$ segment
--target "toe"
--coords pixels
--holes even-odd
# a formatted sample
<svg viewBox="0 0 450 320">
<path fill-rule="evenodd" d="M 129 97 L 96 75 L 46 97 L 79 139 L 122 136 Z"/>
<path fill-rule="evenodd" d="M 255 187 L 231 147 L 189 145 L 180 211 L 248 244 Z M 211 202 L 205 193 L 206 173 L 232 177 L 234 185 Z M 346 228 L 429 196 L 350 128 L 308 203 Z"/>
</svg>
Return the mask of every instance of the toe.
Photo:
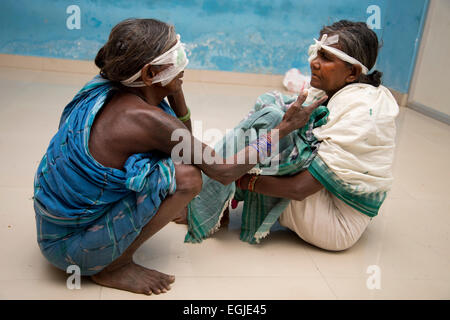
<svg viewBox="0 0 450 320">
<path fill-rule="evenodd" d="M 156 283 L 152 283 L 151 288 L 151 290 L 154 294 L 159 295 L 161 292 L 161 290 Z"/>
<path fill-rule="evenodd" d="M 149 288 L 148 288 L 143 292 L 144 294 L 149 296 L 153 294 L 153 291 Z"/>
<path fill-rule="evenodd" d="M 168 283 L 169 283 L 169 284 L 174 282 L 175 280 L 175 276 L 162 273 L 158 272 L 159 277 L 164 280 Z"/>
<path fill-rule="evenodd" d="M 160 281 L 159 280 L 156 284 L 157 288 L 161 294 L 162 293 L 168 292 L 167 291 L 164 287 L 162 282 Z"/>
<path fill-rule="evenodd" d="M 175 280 L 175 276 L 171 275 L 167 275 L 166 274 L 165 279 L 169 284 L 174 282 Z"/>
<path fill-rule="evenodd" d="M 170 290 L 171 288 L 170 283 L 165 279 L 163 279 L 162 282 L 162 284 L 165 290 Z"/>
</svg>

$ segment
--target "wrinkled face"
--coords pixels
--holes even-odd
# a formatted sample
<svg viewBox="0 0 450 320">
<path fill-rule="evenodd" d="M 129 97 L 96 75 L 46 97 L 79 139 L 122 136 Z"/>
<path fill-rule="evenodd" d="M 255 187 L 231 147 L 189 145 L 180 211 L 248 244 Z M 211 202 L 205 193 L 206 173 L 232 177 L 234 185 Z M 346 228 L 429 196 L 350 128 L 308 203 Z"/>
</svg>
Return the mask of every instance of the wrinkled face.
<svg viewBox="0 0 450 320">
<path fill-rule="evenodd" d="M 315 59 L 310 62 L 311 74 L 311 86 L 325 91 L 329 97 L 342 88 L 351 81 L 350 76 L 352 73 L 352 67 L 347 63 L 341 60 L 329 52 L 323 49 L 319 50 Z M 331 46 L 341 49 L 337 44 Z"/>
</svg>

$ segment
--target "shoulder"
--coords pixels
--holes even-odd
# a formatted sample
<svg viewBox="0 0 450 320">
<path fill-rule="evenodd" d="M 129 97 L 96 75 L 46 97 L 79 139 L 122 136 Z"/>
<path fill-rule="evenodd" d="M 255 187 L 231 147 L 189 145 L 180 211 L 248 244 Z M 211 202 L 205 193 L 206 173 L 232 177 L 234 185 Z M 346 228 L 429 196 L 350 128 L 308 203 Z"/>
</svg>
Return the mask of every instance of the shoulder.
<svg viewBox="0 0 450 320">
<path fill-rule="evenodd" d="M 382 116 L 394 117 L 398 114 L 399 108 L 395 99 L 389 90 L 385 87 L 381 85 L 377 87 L 367 84 L 356 83 L 347 86 L 337 92 L 330 100 L 328 106 L 331 113 L 344 114 L 351 112 L 354 113 L 362 112 L 366 113 L 371 110 Z"/>
<path fill-rule="evenodd" d="M 342 103 L 342 101 L 349 101 L 351 102 L 356 101 L 364 104 L 377 102 L 380 99 L 389 103 L 396 104 L 395 99 L 390 91 L 385 87 L 381 85 L 378 87 L 368 84 L 358 83 L 354 83 L 346 86 L 337 92 L 330 100 L 330 102 L 337 103 Z"/>
<path fill-rule="evenodd" d="M 139 97 L 135 95 L 127 93 L 121 93 L 119 97 L 113 102 L 117 110 L 116 117 L 117 122 L 130 126 L 140 128 L 138 127 L 143 127 L 148 128 L 148 124 L 154 124 L 160 122 L 166 113 L 158 106 L 151 105 L 146 102 Z"/>
<path fill-rule="evenodd" d="M 149 149 L 153 149 L 153 139 L 157 138 L 165 131 L 168 115 L 160 107 L 151 105 L 147 103 L 139 97 L 129 93 L 120 92 L 109 102 L 103 113 L 98 120 L 95 132 L 98 133 L 104 142 L 112 143 L 116 149 L 119 148 L 128 152 L 140 152 Z"/>
</svg>

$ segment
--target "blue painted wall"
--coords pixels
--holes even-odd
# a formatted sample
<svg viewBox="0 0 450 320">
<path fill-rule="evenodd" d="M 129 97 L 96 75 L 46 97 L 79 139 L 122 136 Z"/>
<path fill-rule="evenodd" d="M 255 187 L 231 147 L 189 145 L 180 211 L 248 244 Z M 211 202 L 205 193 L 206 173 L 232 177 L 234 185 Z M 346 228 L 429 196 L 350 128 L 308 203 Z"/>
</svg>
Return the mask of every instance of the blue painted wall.
<svg viewBox="0 0 450 320">
<path fill-rule="evenodd" d="M 0 53 L 91 60 L 107 39 L 112 26 L 126 18 L 155 18 L 174 24 L 187 46 L 190 63 L 187 68 L 271 74 L 282 74 L 290 68 L 295 67 L 305 73 L 309 73 L 306 51 L 322 26 L 341 19 L 366 21 L 370 14 L 366 12 L 369 5 L 378 5 L 381 9 L 381 29 L 375 30 L 384 43 L 376 68 L 385 73 L 384 84 L 401 92 L 407 92 L 421 33 L 421 27 L 429 0 L 238 0 L 148 0 L 144 1 L 110 0 L 83 0 L 79 1 L 61 0 L 0 0 Z M 74 4 L 81 8 L 81 29 L 69 30 L 66 26 L 68 15 L 65 8 Z"/>
</svg>

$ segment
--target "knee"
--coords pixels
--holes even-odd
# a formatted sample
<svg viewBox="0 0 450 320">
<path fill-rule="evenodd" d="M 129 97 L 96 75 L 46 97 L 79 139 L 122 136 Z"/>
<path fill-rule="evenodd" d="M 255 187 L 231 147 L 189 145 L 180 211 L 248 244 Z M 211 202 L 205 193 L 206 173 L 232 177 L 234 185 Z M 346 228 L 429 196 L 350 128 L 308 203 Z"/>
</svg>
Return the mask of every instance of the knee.
<svg viewBox="0 0 450 320">
<path fill-rule="evenodd" d="M 348 243 L 340 245 L 330 246 L 321 249 L 323 249 L 329 251 L 335 252 L 339 252 L 344 251 L 352 247 L 355 243 L 355 242 L 351 243 Z"/>
<path fill-rule="evenodd" d="M 349 249 L 355 245 L 358 239 L 336 239 L 335 241 L 322 243 L 319 243 L 313 244 L 320 248 L 329 251 L 335 252 L 339 252 L 344 251 Z"/>
<path fill-rule="evenodd" d="M 202 186 L 202 179 L 201 170 L 194 166 L 190 165 L 184 165 L 180 168 L 177 168 L 176 175 L 177 191 L 182 193 L 192 195 L 190 196 L 195 196 L 201 192 Z"/>
</svg>

